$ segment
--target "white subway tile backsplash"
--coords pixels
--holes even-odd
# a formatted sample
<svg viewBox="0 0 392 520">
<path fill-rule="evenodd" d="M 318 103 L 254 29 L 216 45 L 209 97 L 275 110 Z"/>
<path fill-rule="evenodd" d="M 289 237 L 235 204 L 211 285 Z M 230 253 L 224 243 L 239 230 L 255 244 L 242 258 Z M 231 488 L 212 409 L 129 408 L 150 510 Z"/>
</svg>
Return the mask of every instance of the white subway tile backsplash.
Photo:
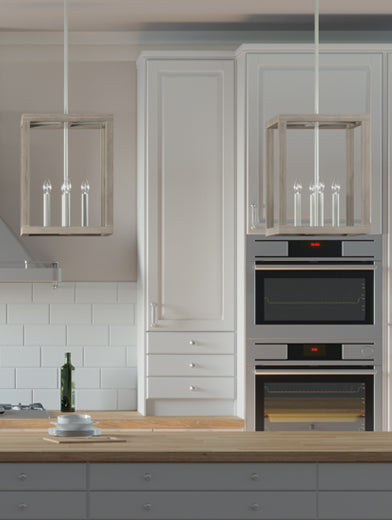
<svg viewBox="0 0 392 520">
<path fill-rule="evenodd" d="M 46 347 L 41 347 L 41 367 L 53 367 L 60 368 L 65 362 L 65 353 L 70 351 L 71 355 L 71 362 L 74 367 L 79 367 L 83 366 L 83 347 L 71 347 L 67 346 L 57 347 L 50 346 Z"/>
<path fill-rule="evenodd" d="M 117 284 L 112 282 L 98 283 L 87 283 L 79 282 L 76 286 L 76 303 L 88 303 L 92 304 L 97 303 L 117 303 Z"/>
<path fill-rule="evenodd" d="M 114 325 L 110 327 L 110 345 L 117 346 L 122 346 L 136 345 L 136 325 Z"/>
<path fill-rule="evenodd" d="M 38 402 L 42 403 L 47 410 L 51 410 L 60 411 L 57 413 L 61 414 L 60 409 L 60 388 L 54 389 L 45 389 L 39 388 L 41 389 L 33 389 L 33 402 Z"/>
<path fill-rule="evenodd" d="M 127 363 L 126 363 L 128 367 L 137 367 L 137 347 L 135 346 L 131 346 L 133 347 L 127 347 L 126 352 L 127 359 Z"/>
<path fill-rule="evenodd" d="M 7 304 L 7 323 L 12 324 L 49 324 L 49 304 Z"/>
<path fill-rule="evenodd" d="M 0 345 L 4 346 L 23 345 L 23 325 L 0 325 Z"/>
<path fill-rule="evenodd" d="M 137 393 L 136 389 L 119 389 L 117 399 L 117 406 L 118 410 L 137 410 Z"/>
<path fill-rule="evenodd" d="M 12 283 L 0 284 L 0 402 L 42 402 L 47 409 L 60 410 L 60 367 L 64 364 L 65 352 L 71 352 L 72 363 L 75 367 L 76 401 L 77 409 L 117 409 L 136 410 L 136 375 L 137 359 L 135 309 L 137 294 L 135 282 L 104 283 L 66 282 L 59 285 L 58 289 L 54 289 L 51 284 Z"/>
<path fill-rule="evenodd" d="M 39 347 L 23 347 L 16 346 L 12 347 L 0 347 L 0 365 L 4 367 L 36 367 L 36 368 L 40 367 L 40 363 L 41 359 Z M 0 389 L 2 385 L 0 380 Z"/>
<path fill-rule="evenodd" d="M 32 303 L 32 283 L 0 283 L 0 303 Z"/>
<path fill-rule="evenodd" d="M 3 389 L 0 384 L 0 403 L 33 403 L 33 393 L 31 389 Z"/>
<path fill-rule="evenodd" d="M 58 284 L 57 288 L 51 284 L 43 283 L 39 283 L 33 284 L 33 302 L 36 303 L 75 303 L 75 283 L 71 282 L 65 282 Z"/>
<path fill-rule="evenodd" d="M 99 346 L 107 346 L 109 343 L 109 334 L 108 327 L 104 325 L 68 325 L 67 328 L 67 344 L 70 345 Z"/>
<path fill-rule="evenodd" d="M 51 304 L 50 307 L 50 322 L 53 324 L 91 324 L 92 318 L 92 310 L 91 305 L 87 304 Z"/>
<path fill-rule="evenodd" d="M 137 378 L 136 368 L 101 368 L 101 388 L 117 388 L 119 389 L 136 388 L 136 376 Z"/>
<path fill-rule="evenodd" d="M 58 384 L 57 369 L 53 368 L 16 368 L 16 388 L 29 388 L 33 389 L 46 388 L 57 388 Z"/>
<path fill-rule="evenodd" d="M 13 368 L 0 368 L 0 387 L 3 388 L 15 388 L 15 369 Z M 1 396 L 0 399 L 1 401 Z"/>
<path fill-rule="evenodd" d="M 117 409 L 117 391 L 115 390 L 80 389 L 76 391 L 75 397 L 76 403 L 76 408 L 80 410 L 112 410 Z"/>
<path fill-rule="evenodd" d="M 118 303 L 137 303 L 137 286 L 136 282 L 118 282 L 118 293 L 117 297 L 118 299 Z"/>
<path fill-rule="evenodd" d="M 84 350 L 84 367 L 125 367 L 126 363 L 126 351 L 125 347 L 86 347 Z"/>
<path fill-rule="evenodd" d="M 134 323 L 134 304 L 93 304 L 93 324 L 129 325 Z"/>
<path fill-rule="evenodd" d="M 78 368 L 75 372 L 74 376 L 75 386 L 78 389 L 96 389 L 100 387 L 100 368 Z"/>
<path fill-rule="evenodd" d="M 24 345 L 47 346 L 58 346 L 66 344 L 66 329 L 65 325 L 30 325 L 28 324 L 24 326 L 25 337 L 24 340 Z"/>
</svg>

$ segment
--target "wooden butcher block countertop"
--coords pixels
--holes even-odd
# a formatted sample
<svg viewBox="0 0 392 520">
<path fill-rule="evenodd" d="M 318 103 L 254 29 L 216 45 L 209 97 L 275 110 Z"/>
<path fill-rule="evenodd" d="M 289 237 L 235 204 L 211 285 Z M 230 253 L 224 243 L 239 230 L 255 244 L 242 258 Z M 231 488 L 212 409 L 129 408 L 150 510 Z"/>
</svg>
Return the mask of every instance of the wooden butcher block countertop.
<svg viewBox="0 0 392 520">
<path fill-rule="evenodd" d="M 151 432 L 116 430 L 104 430 L 102 434 L 115 437 L 125 442 L 94 442 L 94 437 L 88 442 L 57 444 L 43 439 L 49 436 L 45 430 L 15 431 L 0 430 L 0 462 L 392 462 L 392 432 L 362 432 L 346 433 L 296 432 L 292 433 L 248 432 Z"/>
</svg>

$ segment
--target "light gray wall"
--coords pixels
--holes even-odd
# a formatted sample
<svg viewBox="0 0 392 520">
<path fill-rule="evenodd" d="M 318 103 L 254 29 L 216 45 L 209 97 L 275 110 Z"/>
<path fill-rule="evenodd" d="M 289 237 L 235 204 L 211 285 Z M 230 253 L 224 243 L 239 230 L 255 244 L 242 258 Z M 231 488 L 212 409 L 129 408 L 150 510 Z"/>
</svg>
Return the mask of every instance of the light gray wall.
<svg viewBox="0 0 392 520">
<path fill-rule="evenodd" d="M 79 61 L 70 63 L 69 82 L 69 113 L 106 113 L 114 115 L 114 235 L 106 237 L 21 237 L 21 241 L 35 260 L 58 260 L 63 269 L 63 278 L 67 281 L 136 281 L 136 66 L 134 61 L 95 61 Z M 12 59 L 0 59 L 0 215 L 15 233 L 19 236 L 20 218 L 20 122 L 22 113 L 34 113 L 63 112 L 63 63 L 49 56 L 50 46 L 37 46 L 23 55 L 22 50 Z M 35 159 L 32 171 L 32 200 L 36 207 L 31 213 L 41 219 L 42 191 L 42 179 L 49 177 L 53 185 L 53 214 L 60 213 L 60 207 L 55 207 L 56 199 L 60 200 L 60 190 L 62 171 L 62 149 L 56 149 L 50 137 L 46 141 L 39 135 L 39 143 L 32 155 Z M 80 198 L 80 181 L 84 173 L 77 170 L 84 156 L 84 146 L 79 146 L 75 154 L 80 154 L 79 159 L 70 158 L 70 178 L 73 185 L 72 202 L 75 206 L 75 212 L 79 212 Z M 30 54 L 34 52 L 48 54 L 48 60 L 30 61 Z M 91 195 L 91 207 L 93 212 L 94 194 L 101 188 L 96 188 L 90 173 Z"/>
</svg>

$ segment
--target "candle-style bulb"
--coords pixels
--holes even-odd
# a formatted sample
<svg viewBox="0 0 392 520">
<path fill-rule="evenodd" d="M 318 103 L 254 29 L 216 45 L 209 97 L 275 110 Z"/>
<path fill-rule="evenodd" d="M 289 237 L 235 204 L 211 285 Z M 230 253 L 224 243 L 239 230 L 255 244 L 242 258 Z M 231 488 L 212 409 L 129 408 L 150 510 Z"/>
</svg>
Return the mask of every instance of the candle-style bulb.
<svg viewBox="0 0 392 520">
<path fill-rule="evenodd" d="M 293 186 L 294 196 L 294 226 L 301 226 L 302 221 L 301 216 L 302 211 L 301 208 L 301 200 L 302 184 L 297 180 L 296 180 Z"/>
<path fill-rule="evenodd" d="M 52 187 L 51 183 L 49 179 L 46 179 L 43 184 L 42 189 L 43 187 L 43 226 L 46 227 L 51 225 L 51 195 Z"/>
<path fill-rule="evenodd" d="M 333 182 L 331 186 L 332 198 L 332 226 L 339 226 L 340 224 L 340 194 L 341 186 L 334 181 Z"/>
<path fill-rule="evenodd" d="M 63 226 L 70 226 L 70 202 L 71 190 L 72 186 L 69 179 L 65 179 L 61 187 L 62 215 L 61 221 Z"/>
<path fill-rule="evenodd" d="M 90 225 L 89 224 L 89 195 L 90 186 L 87 179 L 86 179 L 82 182 L 81 187 L 81 223 L 82 227 Z"/>
</svg>

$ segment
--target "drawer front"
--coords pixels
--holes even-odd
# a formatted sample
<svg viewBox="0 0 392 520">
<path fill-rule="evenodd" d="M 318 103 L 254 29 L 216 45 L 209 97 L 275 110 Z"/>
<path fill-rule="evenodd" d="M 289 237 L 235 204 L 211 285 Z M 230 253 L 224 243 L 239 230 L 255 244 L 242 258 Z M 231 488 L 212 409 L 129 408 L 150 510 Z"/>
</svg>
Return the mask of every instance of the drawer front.
<svg viewBox="0 0 392 520">
<path fill-rule="evenodd" d="M 21 491 L 10 491 L 6 492 L 0 492 L 0 499 L 1 503 L 0 512 L 0 519 L 20 519 L 49 520 L 59 519 L 63 520 L 70 519 L 77 519 L 79 520 L 87 518 L 87 493 L 81 492 L 59 492 Z"/>
<path fill-rule="evenodd" d="M 378 519 L 389 520 L 392 518 L 392 493 L 384 491 L 376 492 L 371 491 L 366 492 L 342 491 L 340 492 L 319 492 L 318 497 L 318 502 L 319 518 L 326 520 L 380 520 Z"/>
<path fill-rule="evenodd" d="M 316 489 L 316 465 L 303 463 L 296 464 L 274 463 L 257 464 L 239 463 L 204 463 L 200 464 L 190 463 L 155 463 L 151 464 L 143 463 L 96 463 L 90 465 L 90 488 L 97 490 L 157 490 L 161 491 L 190 490 L 226 491 L 277 490 L 311 490 Z"/>
<path fill-rule="evenodd" d="M 149 376 L 234 376 L 234 355 L 148 355 L 147 360 L 148 366 L 147 370 Z"/>
<path fill-rule="evenodd" d="M 337 463 L 333 464 L 324 463 L 319 465 L 319 489 L 324 490 L 334 490 L 338 491 L 345 490 L 363 490 L 374 491 L 392 490 L 392 464 L 388 463 L 383 463 L 379 464 L 375 463 L 350 463 L 341 464 Z"/>
<path fill-rule="evenodd" d="M 82 490 L 86 488 L 86 467 L 84 464 L 72 463 L 0 463 L 0 490 Z"/>
<path fill-rule="evenodd" d="M 235 337 L 233 333 L 209 332 L 191 332 L 187 333 L 179 332 L 149 332 L 147 335 L 147 353 L 152 354 L 234 354 L 234 349 Z"/>
<path fill-rule="evenodd" d="M 308 492 L 188 492 L 126 492 L 96 491 L 90 493 L 90 500 L 89 507 L 91 518 L 98 519 L 116 520 L 125 519 L 141 519 L 145 518 L 170 520 L 203 519 L 210 520 L 214 519 L 229 520 L 266 519 L 271 520 L 275 519 L 286 520 L 296 519 L 301 520 L 316 518 L 316 493 Z"/>
<path fill-rule="evenodd" d="M 235 395 L 234 384 L 234 378 L 223 377 L 219 378 L 188 377 L 147 377 L 147 398 L 178 399 L 183 398 L 202 399 L 206 398 L 223 399 L 234 399 Z"/>
</svg>

